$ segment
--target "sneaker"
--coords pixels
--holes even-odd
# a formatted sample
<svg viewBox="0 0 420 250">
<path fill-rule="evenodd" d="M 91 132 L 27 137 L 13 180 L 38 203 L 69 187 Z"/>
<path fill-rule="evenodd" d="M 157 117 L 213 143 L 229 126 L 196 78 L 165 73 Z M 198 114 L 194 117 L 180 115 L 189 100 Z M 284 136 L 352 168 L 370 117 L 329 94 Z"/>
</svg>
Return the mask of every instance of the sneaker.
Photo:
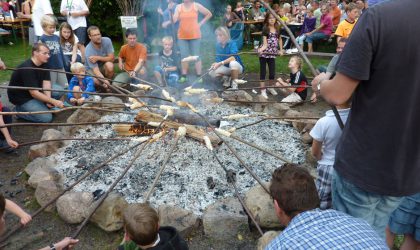
<svg viewBox="0 0 420 250">
<path fill-rule="evenodd" d="M 271 95 L 275 96 L 278 95 L 277 91 L 276 90 L 272 88 L 268 88 L 268 92 L 269 91 Z"/>
<path fill-rule="evenodd" d="M 292 51 L 290 52 L 294 53 L 298 53 L 299 52 L 297 48 L 294 48 L 290 50 Z"/>
<path fill-rule="evenodd" d="M 284 52 L 287 54 L 291 54 L 292 53 L 291 49 L 288 49 Z"/>
<path fill-rule="evenodd" d="M 265 92 L 261 92 L 261 96 L 266 99 L 268 99 L 267 93 Z"/>
<path fill-rule="evenodd" d="M 187 81 L 187 77 L 183 76 L 181 76 L 178 82 L 181 83 L 186 83 Z"/>
<path fill-rule="evenodd" d="M 232 81 L 231 85 L 232 89 L 238 89 L 238 85 L 236 81 L 237 80 L 232 80 Z"/>
</svg>

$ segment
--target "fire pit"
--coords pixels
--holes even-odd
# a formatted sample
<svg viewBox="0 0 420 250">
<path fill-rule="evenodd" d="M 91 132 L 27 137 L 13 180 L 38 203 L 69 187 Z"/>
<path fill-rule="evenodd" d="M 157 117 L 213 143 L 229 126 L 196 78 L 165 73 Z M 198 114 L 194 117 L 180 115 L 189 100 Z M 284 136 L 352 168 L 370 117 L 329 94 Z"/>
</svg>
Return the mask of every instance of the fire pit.
<svg viewBox="0 0 420 250">
<path fill-rule="evenodd" d="M 187 137 L 180 139 L 150 199 L 151 204 L 158 206 L 164 204 L 176 206 L 200 215 L 207 206 L 222 198 L 233 196 L 234 192 L 228 185 L 225 172 L 203 142 Z M 65 178 L 65 184 L 72 183 L 94 166 L 103 161 L 111 155 L 137 143 L 134 139 L 133 141 L 75 141 L 50 157 L 56 159 L 60 164 L 57 168 Z M 145 194 L 149 189 L 166 155 L 175 136 L 174 130 L 167 128 L 167 134 L 161 139 L 148 145 L 134 165 L 114 190 L 121 193 L 129 203 L 143 202 Z M 274 120 L 268 120 L 255 126 L 250 126 L 236 131 L 235 135 L 243 140 L 251 142 L 280 155 L 293 162 L 303 163 L 305 146 L 301 143 L 299 133 L 289 124 Z M 268 181 L 271 177 L 272 171 L 284 162 L 230 138 L 223 138 L 237 151 L 239 155 L 261 180 Z M 110 163 L 102 170 L 95 173 L 74 188 L 75 191 L 87 191 L 106 190 L 132 158 L 134 152 L 129 152 Z M 210 118 L 218 118 L 238 113 L 251 116 L 246 118 L 237 120 L 230 120 L 225 128 L 238 127 L 260 120 L 250 108 L 239 106 L 233 106 L 224 103 L 216 105 L 196 105 L 200 113 Z M 240 192 L 244 192 L 254 186 L 256 182 L 228 149 L 224 143 L 214 149 L 225 167 L 236 172 L 237 184 Z M 81 130 L 75 135 L 79 138 L 99 137 L 108 138 L 117 137 L 117 133 L 110 124 L 100 126 L 90 126 Z M 136 115 L 122 114 L 102 116 L 101 121 L 120 121 L 133 122 Z M 150 132 L 151 127 L 142 127 L 140 133 Z"/>
</svg>

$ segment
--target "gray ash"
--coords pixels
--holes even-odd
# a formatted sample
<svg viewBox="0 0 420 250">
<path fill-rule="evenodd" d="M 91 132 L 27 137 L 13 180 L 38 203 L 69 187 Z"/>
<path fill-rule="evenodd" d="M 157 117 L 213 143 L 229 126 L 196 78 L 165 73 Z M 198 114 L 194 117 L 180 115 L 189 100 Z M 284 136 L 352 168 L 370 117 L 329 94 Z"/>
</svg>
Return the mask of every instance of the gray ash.
<svg viewBox="0 0 420 250">
<path fill-rule="evenodd" d="M 150 199 L 151 204 L 158 206 L 162 204 L 171 204 L 192 211 L 198 215 L 202 214 L 205 207 L 219 199 L 233 196 L 235 191 L 227 184 L 226 173 L 203 143 L 187 137 L 180 139 L 176 148 L 168 162 L 165 170 Z M 49 157 L 56 158 L 58 164 L 57 168 L 65 177 L 66 186 L 72 184 L 85 173 L 97 165 L 103 162 L 115 154 L 135 145 L 136 141 L 74 141 L 56 154 Z M 114 190 L 121 193 L 129 203 L 143 202 L 143 197 L 150 187 L 174 140 L 174 130 L 162 139 L 147 146 L 139 158 Z M 301 143 L 299 134 L 288 124 L 276 121 L 265 121 L 257 125 L 244 128 L 235 132 L 236 136 L 279 154 L 293 162 L 300 163 L 304 161 L 304 153 L 305 146 Z M 277 159 L 239 142 L 229 138 L 226 140 L 253 171 L 264 181 L 270 181 L 272 171 L 283 163 Z M 75 191 L 84 191 L 107 190 L 131 160 L 135 149 L 109 163 L 107 167 L 95 173 L 75 187 Z M 241 193 L 245 193 L 248 189 L 256 185 L 255 181 L 228 149 L 226 145 L 222 144 L 214 150 L 226 169 L 234 171 L 236 175 L 236 183 Z M 225 104 L 214 106 L 197 106 L 201 113 L 211 117 L 219 117 L 237 113 L 246 114 L 255 114 L 252 110 L 248 108 L 230 106 Z M 81 138 L 111 138 L 118 137 L 109 124 L 99 126 L 89 126 L 77 133 L 76 137 Z M 101 121 L 134 121 L 134 115 L 120 114 L 103 116 Z M 262 118 L 247 118 L 236 121 L 229 121 L 233 127 L 237 127 L 257 121 Z M 209 189 L 208 185 L 208 179 L 212 181 Z"/>
</svg>

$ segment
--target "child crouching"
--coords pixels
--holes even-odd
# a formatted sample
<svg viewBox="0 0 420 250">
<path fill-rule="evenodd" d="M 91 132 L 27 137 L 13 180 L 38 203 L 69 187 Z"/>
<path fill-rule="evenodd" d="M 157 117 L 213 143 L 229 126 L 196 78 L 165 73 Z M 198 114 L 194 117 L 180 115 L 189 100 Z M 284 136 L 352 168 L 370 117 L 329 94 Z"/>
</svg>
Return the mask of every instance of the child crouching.
<svg viewBox="0 0 420 250">
<path fill-rule="evenodd" d="M 123 243 L 118 248 L 118 250 L 133 250 L 137 249 L 160 250 L 181 250 L 188 249 L 188 245 L 186 243 L 179 235 L 176 229 L 172 227 L 159 227 L 159 217 L 157 213 L 153 208 L 146 204 L 130 204 L 125 210 L 123 214 L 125 234 Z"/>
<path fill-rule="evenodd" d="M 95 88 L 93 78 L 84 74 L 86 74 L 86 70 L 84 65 L 78 62 L 71 65 L 71 71 L 74 75 L 70 81 L 69 90 L 74 91 L 68 93 L 67 97 L 72 105 L 82 105 L 89 96 L 89 94 L 85 93 L 77 93 L 77 91 L 91 92 L 95 92 Z"/>
</svg>

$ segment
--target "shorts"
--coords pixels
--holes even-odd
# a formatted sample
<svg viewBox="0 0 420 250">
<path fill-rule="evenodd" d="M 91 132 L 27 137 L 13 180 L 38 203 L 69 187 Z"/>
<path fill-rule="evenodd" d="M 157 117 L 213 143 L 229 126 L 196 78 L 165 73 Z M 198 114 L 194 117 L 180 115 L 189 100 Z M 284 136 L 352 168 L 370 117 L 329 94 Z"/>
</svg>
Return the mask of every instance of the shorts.
<svg viewBox="0 0 420 250">
<path fill-rule="evenodd" d="M 200 56 L 200 47 L 201 39 L 184 40 L 180 39 L 178 41 L 179 50 L 180 48 L 181 59 L 185 58 L 189 56 Z"/>
<path fill-rule="evenodd" d="M 85 45 L 87 37 L 87 28 L 85 27 L 80 27 L 74 30 L 74 34 L 76 35 L 79 40 L 79 42 L 77 43 Z"/>
<path fill-rule="evenodd" d="M 410 196 L 404 197 L 401 203 L 397 209 L 391 214 L 389 221 L 389 225 L 390 231 L 396 234 L 409 234 L 413 236 L 416 241 L 420 241 L 420 193 Z"/>
</svg>

